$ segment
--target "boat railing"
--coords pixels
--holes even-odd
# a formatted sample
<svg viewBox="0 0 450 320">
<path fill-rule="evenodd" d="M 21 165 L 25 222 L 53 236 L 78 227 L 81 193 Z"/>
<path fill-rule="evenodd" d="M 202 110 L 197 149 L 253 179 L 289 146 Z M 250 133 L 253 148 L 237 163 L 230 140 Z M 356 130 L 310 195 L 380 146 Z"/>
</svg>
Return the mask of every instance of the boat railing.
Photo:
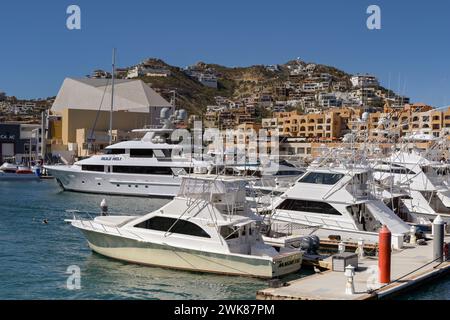
<svg viewBox="0 0 450 320">
<path fill-rule="evenodd" d="M 314 226 L 301 224 L 299 223 L 290 222 L 288 223 L 283 224 L 277 223 L 273 223 L 272 226 L 271 231 L 280 234 L 292 235 L 294 234 L 294 230 L 311 230 L 309 234 L 310 235 L 311 235 L 321 228 L 321 226 Z"/>
<path fill-rule="evenodd" d="M 73 221 L 75 221 L 79 223 L 82 227 L 94 230 L 98 230 L 107 233 L 115 233 L 121 236 L 124 236 L 126 232 L 127 233 L 132 235 L 142 240 L 144 240 L 144 238 L 143 238 L 137 234 L 129 230 L 124 230 L 121 232 L 119 227 L 115 226 L 109 226 L 101 223 L 95 222 L 91 215 L 90 216 L 91 212 L 85 212 L 74 210 L 69 210 L 65 211 L 73 214 Z M 90 220 L 83 219 L 76 213 L 80 213 L 88 215 L 90 218 Z"/>
<path fill-rule="evenodd" d="M 303 221 L 304 224 L 309 227 L 314 228 L 320 229 L 326 226 L 330 226 L 337 227 L 341 229 L 350 229 L 354 228 L 354 225 L 350 223 L 341 221 L 334 219 L 327 219 L 322 217 L 316 216 L 312 219 L 307 215 L 304 215 L 300 216 L 296 216 L 295 220 L 298 220 Z M 299 225 L 304 225 L 300 222 L 289 222 L 291 223 Z"/>
</svg>

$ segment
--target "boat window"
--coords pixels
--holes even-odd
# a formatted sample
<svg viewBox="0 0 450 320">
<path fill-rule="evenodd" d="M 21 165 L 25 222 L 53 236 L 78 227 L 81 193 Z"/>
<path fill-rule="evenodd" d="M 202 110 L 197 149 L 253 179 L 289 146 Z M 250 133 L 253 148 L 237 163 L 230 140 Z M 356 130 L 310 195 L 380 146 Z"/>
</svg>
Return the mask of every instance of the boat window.
<svg viewBox="0 0 450 320">
<path fill-rule="evenodd" d="M 309 212 L 322 214 L 335 215 L 343 215 L 329 204 L 324 202 L 311 201 L 307 200 L 285 199 L 277 208 L 277 209 L 294 211 Z"/>
<path fill-rule="evenodd" d="M 157 216 L 145 221 L 135 225 L 136 228 L 140 228 L 159 231 L 174 233 L 206 238 L 211 238 L 211 236 L 199 226 L 195 224 L 185 220 L 180 219 L 178 220 L 174 218 L 161 217 Z"/>
<path fill-rule="evenodd" d="M 133 166 L 114 166 L 113 168 L 113 172 L 116 173 L 138 174 L 145 174 L 164 175 L 173 175 L 172 169 L 169 167 L 155 167 Z"/>
<path fill-rule="evenodd" d="M 277 176 L 298 176 L 302 174 L 304 172 L 298 171 L 280 171 L 280 170 L 274 175 Z"/>
<path fill-rule="evenodd" d="M 102 172 L 104 172 L 104 166 L 102 165 L 82 165 L 82 170 L 85 171 Z"/>
<path fill-rule="evenodd" d="M 305 183 L 320 184 L 329 185 L 333 185 L 335 184 L 344 177 L 344 174 L 332 173 L 311 172 L 300 178 L 298 182 Z"/>
<path fill-rule="evenodd" d="M 172 168 L 172 170 L 173 174 L 178 176 L 179 175 L 183 175 L 192 174 L 193 172 L 193 168 Z"/>
<path fill-rule="evenodd" d="M 105 152 L 105 154 L 110 155 L 115 155 L 126 154 L 125 149 L 106 149 Z"/>
<path fill-rule="evenodd" d="M 347 206 L 347 210 L 350 214 L 355 222 L 357 223 L 359 230 L 365 231 L 374 232 L 378 231 L 382 226 L 380 222 L 375 218 L 365 204 L 356 204 L 348 207 Z"/>
<path fill-rule="evenodd" d="M 295 168 L 295 165 L 292 164 L 285 160 L 280 160 L 279 163 L 279 165 L 282 165 L 287 166 L 293 168 Z"/>
<path fill-rule="evenodd" d="M 171 156 L 171 151 L 169 150 L 153 150 L 154 154 L 156 158 L 170 158 Z"/>
<path fill-rule="evenodd" d="M 234 239 L 239 237 L 239 230 L 236 229 L 228 226 L 222 226 L 220 229 L 220 235 L 226 240 Z"/>
<path fill-rule="evenodd" d="M 153 150 L 151 149 L 130 149 L 130 157 L 137 158 L 149 158 L 153 157 Z"/>
</svg>

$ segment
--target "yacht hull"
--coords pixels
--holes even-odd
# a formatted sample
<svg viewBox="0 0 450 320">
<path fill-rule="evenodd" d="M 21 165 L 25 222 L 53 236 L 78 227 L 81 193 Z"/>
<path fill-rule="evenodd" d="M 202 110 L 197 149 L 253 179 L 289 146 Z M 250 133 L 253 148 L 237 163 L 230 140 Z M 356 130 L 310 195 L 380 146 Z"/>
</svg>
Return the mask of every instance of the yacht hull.
<svg viewBox="0 0 450 320">
<path fill-rule="evenodd" d="M 429 213 L 417 212 L 413 212 L 418 218 L 422 218 L 425 220 L 430 222 L 431 223 L 436 219 L 438 215 L 440 215 L 442 220 L 443 220 L 446 225 L 446 231 L 449 232 L 450 232 L 450 214 L 438 213 L 431 214 Z"/>
<path fill-rule="evenodd" d="M 225 254 L 175 247 L 165 244 L 159 244 L 141 241 L 90 230 L 82 229 L 88 241 L 90 248 L 95 252 L 107 257 L 131 263 L 157 267 L 161 267 L 181 270 L 229 275 L 235 275 L 262 278 L 272 278 L 281 276 L 295 272 L 301 268 L 302 256 L 301 252 L 281 255 L 274 258 L 266 258 L 238 255 Z"/>
<path fill-rule="evenodd" d="M 68 191 L 99 194 L 132 196 L 147 197 L 174 197 L 179 190 L 181 180 L 179 177 L 171 175 L 145 175 L 108 173 L 100 172 L 89 172 L 54 166 L 45 167 L 49 173 L 56 178 L 59 184 L 64 190 Z"/>
</svg>

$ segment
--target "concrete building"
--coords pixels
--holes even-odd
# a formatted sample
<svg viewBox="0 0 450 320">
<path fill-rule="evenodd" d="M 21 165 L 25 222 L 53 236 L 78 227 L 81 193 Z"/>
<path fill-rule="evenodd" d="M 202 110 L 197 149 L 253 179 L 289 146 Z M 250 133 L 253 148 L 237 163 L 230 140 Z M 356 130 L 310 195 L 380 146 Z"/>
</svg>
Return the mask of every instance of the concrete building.
<svg viewBox="0 0 450 320">
<path fill-rule="evenodd" d="M 353 87 L 357 88 L 366 87 L 378 87 L 379 85 L 378 79 L 375 76 L 367 74 L 365 75 L 358 75 L 360 74 L 352 76 L 350 80 L 353 86 Z"/>
<path fill-rule="evenodd" d="M 134 67 L 129 70 L 128 71 L 127 77 L 128 79 L 132 79 L 137 78 L 142 76 L 155 77 L 168 77 L 171 75 L 171 71 L 169 69 L 160 67 L 155 67 L 141 64 Z"/>
<path fill-rule="evenodd" d="M 333 108 L 314 114 L 301 114 L 295 112 L 274 113 L 273 119 L 263 119 L 262 127 L 270 131 L 278 127 L 281 136 L 292 138 L 302 138 L 307 142 L 328 143 L 335 143 L 348 133 L 357 132 L 361 134 L 358 138 L 360 142 L 367 138 L 370 142 L 387 143 L 394 138 L 398 139 L 412 135 L 421 133 L 438 137 L 447 136 L 450 140 L 450 109 L 434 109 L 430 106 L 419 104 L 414 105 L 407 105 L 401 110 L 387 106 L 382 111 L 370 113 L 367 121 L 362 120 L 364 108 Z"/>
<path fill-rule="evenodd" d="M 9 123 L 2 123 L 0 126 L 0 160 L 2 163 L 7 159 L 15 158 L 15 162 L 27 164 L 30 160 L 30 153 L 31 155 L 31 160 L 35 160 L 40 158 L 41 153 L 42 133 L 41 126 L 37 124 Z"/>
<path fill-rule="evenodd" d="M 111 79 L 78 79 L 66 78 L 52 106 L 52 113 L 61 117 L 56 120 L 54 125 L 48 124 L 58 131 L 48 137 L 52 140 L 52 148 L 61 151 L 70 149 L 75 153 L 79 149 L 77 145 L 77 129 L 84 129 L 88 132 L 103 132 L 108 136 L 111 102 Z M 173 106 L 141 80 L 120 80 L 116 81 L 114 95 L 113 130 L 127 131 L 148 126 L 160 126 L 160 113 L 163 108 L 173 108 Z M 55 146 L 61 144 L 64 146 Z"/>
<path fill-rule="evenodd" d="M 217 77 L 213 74 L 209 74 L 201 73 L 197 78 L 200 83 L 205 86 L 217 89 L 218 85 L 218 81 Z"/>
</svg>

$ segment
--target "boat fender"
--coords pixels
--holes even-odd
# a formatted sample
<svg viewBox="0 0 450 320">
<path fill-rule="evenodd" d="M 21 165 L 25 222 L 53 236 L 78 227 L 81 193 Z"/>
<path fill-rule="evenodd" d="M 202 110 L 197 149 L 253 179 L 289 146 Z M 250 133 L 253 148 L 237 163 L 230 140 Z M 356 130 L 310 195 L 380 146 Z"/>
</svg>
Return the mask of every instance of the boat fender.
<svg viewBox="0 0 450 320">
<path fill-rule="evenodd" d="M 101 213 L 102 216 L 108 216 L 108 206 L 106 200 L 107 199 L 103 199 L 101 202 L 100 207 L 102 212 Z"/>
</svg>

